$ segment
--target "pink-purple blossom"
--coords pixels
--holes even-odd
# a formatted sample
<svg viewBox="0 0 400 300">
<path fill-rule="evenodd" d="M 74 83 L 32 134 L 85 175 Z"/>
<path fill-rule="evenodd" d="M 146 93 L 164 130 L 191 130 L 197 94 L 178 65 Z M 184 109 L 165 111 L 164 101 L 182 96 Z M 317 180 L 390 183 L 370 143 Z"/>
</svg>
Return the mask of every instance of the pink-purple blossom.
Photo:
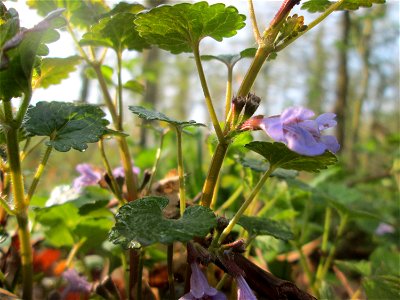
<svg viewBox="0 0 400 300">
<path fill-rule="evenodd" d="M 243 276 L 240 275 L 236 277 L 237 287 L 237 299 L 240 300 L 257 300 L 256 296 L 254 294 L 249 286 Z"/>
<path fill-rule="evenodd" d="M 196 262 L 190 264 L 192 272 L 190 279 L 190 292 L 178 299 L 181 300 L 198 300 L 202 299 L 213 300 L 227 300 L 226 296 L 221 292 L 210 286 L 205 276 Z"/>
<path fill-rule="evenodd" d="M 89 293 L 92 285 L 88 282 L 84 276 L 79 275 L 77 271 L 74 269 L 67 269 L 62 275 L 63 278 L 67 281 L 67 285 L 63 291 L 61 297 L 63 299 L 65 299 L 70 292 L 81 293 Z"/>
<path fill-rule="evenodd" d="M 74 189 L 79 190 L 80 190 L 84 187 L 88 186 L 97 185 L 100 180 L 101 180 L 102 176 L 101 172 L 100 171 L 95 169 L 89 164 L 83 163 L 85 164 L 79 164 L 76 166 L 76 170 L 80 173 L 80 176 L 74 180 L 73 185 Z"/>
<path fill-rule="evenodd" d="M 87 186 L 97 185 L 103 176 L 103 171 L 99 169 L 93 167 L 89 164 L 83 163 L 85 164 L 77 164 L 76 169 L 81 175 L 75 179 L 73 183 L 73 188 L 78 191 Z M 116 168 L 112 171 L 114 177 L 125 177 L 125 172 L 122 166 Z M 141 171 L 136 167 L 131 168 L 136 175 Z"/>
<path fill-rule="evenodd" d="M 293 151 L 306 156 L 314 156 L 323 154 L 327 150 L 335 153 L 340 149 L 340 145 L 335 137 L 331 135 L 322 135 L 323 130 L 336 126 L 337 122 L 334 118 L 337 116 L 333 113 L 326 113 L 322 114 L 313 120 L 311 118 L 315 115 L 313 111 L 300 107 L 290 107 L 283 111 L 282 115 L 273 116 L 266 118 L 254 117 L 243 124 L 242 129 L 254 129 L 258 128 L 264 130 L 270 137 L 276 141 L 284 143 Z"/>
</svg>

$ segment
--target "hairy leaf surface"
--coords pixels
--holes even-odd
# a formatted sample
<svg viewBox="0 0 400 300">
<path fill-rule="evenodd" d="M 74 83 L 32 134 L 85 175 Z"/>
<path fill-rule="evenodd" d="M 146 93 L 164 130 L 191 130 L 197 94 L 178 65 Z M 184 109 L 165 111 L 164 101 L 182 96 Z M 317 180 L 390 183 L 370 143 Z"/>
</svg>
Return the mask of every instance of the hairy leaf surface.
<svg viewBox="0 0 400 300">
<path fill-rule="evenodd" d="M 210 229 L 216 225 L 216 218 L 211 209 L 201 206 L 195 206 L 187 207 L 183 215 L 179 220 L 163 218 L 162 211 L 168 204 L 169 200 L 163 197 L 155 197 L 145 197 L 129 203 L 121 207 L 116 216 L 116 223 L 111 232 L 109 237 L 112 242 L 116 244 L 121 244 L 125 247 L 136 246 L 147 246 L 159 242 L 159 243 L 170 244 L 176 241 L 186 242 L 197 236 L 203 237 L 209 233 Z"/>
<path fill-rule="evenodd" d="M 261 155 L 269 162 L 271 166 L 299 171 L 318 172 L 322 169 L 326 169 L 328 166 L 336 163 L 337 159 L 335 155 L 328 151 L 321 155 L 317 156 L 305 156 L 292 151 L 284 144 L 275 142 L 274 143 L 258 141 L 255 141 L 245 145 L 246 148 L 255 152 Z"/>
<path fill-rule="evenodd" d="M 73 148 L 77 150 L 82 151 L 88 147 L 87 143 L 97 142 L 103 134 L 107 132 L 106 126 L 110 123 L 104 117 L 104 112 L 98 107 L 90 105 L 75 105 L 71 103 L 57 102 L 38 102 L 35 107 L 31 107 L 27 113 L 27 120 L 24 125 L 29 136 L 47 136 L 51 138 L 46 144 L 53 147 L 58 151 L 65 152 Z"/>
<path fill-rule="evenodd" d="M 154 120 L 166 122 L 174 126 L 179 126 L 183 127 L 192 126 L 205 126 L 205 124 L 199 123 L 193 120 L 187 121 L 180 121 L 167 117 L 165 114 L 151 110 L 149 110 L 143 107 L 139 106 L 129 106 L 129 109 L 135 114 L 139 116 L 139 117 L 148 121 L 156 121 Z"/>
<path fill-rule="evenodd" d="M 243 216 L 239 219 L 238 224 L 240 225 L 249 232 L 250 235 L 267 235 L 272 236 L 278 239 L 285 240 L 289 240 L 293 239 L 293 234 L 286 225 L 282 224 L 270 219 L 258 217 Z"/>
<path fill-rule="evenodd" d="M 174 54 L 185 52 L 191 52 L 194 46 L 197 46 L 202 39 L 206 37 L 210 37 L 220 42 L 224 38 L 234 36 L 238 30 L 244 27 L 245 16 L 238 13 L 237 9 L 231 5 L 227 7 L 221 3 L 210 5 L 204 1 L 192 4 L 186 3 L 177 4 L 172 6 L 168 5 L 160 6 L 140 14 L 135 21 L 137 25 L 137 29 L 141 36 L 145 38 L 149 43 L 154 44 Z"/>
</svg>

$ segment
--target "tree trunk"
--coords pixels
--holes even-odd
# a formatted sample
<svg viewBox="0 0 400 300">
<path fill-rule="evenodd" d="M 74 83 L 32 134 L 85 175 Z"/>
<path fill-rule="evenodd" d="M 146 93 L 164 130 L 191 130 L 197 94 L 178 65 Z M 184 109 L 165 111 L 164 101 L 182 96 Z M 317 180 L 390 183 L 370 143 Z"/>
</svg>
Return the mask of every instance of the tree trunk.
<svg viewBox="0 0 400 300">
<path fill-rule="evenodd" d="M 349 79 L 348 70 L 348 65 L 347 52 L 349 44 L 350 20 L 350 15 L 348 11 L 345 11 L 342 16 L 341 25 L 342 25 L 341 38 L 341 44 L 339 48 L 338 63 L 337 73 L 336 90 L 336 95 L 335 106 L 334 110 L 337 116 L 337 120 L 338 124 L 336 128 L 336 132 L 337 138 L 342 150 L 345 148 L 345 136 L 346 128 L 345 123 L 347 104 L 348 83 Z"/>
</svg>

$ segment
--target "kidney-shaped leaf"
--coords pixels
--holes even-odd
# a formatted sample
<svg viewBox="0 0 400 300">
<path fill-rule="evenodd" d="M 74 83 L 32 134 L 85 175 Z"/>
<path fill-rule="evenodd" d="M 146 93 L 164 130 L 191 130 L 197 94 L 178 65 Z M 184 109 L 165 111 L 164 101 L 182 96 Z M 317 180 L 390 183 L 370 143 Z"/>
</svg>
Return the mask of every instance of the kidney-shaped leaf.
<svg viewBox="0 0 400 300">
<path fill-rule="evenodd" d="M 82 151 L 87 148 L 87 143 L 97 142 L 102 135 L 107 131 L 106 126 L 110 123 L 104 117 L 104 112 L 98 107 L 91 105 L 76 105 L 72 103 L 56 102 L 38 102 L 35 107 L 31 107 L 27 113 L 27 120 L 24 125 L 29 136 L 47 136 L 51 139 L 45 143 L 50 146 L 61 152 L 65 152 L 73 148 L 77 150 Z"/>
<path fill-rule="evenodd" d="M 277 222 L 266 218 L 255 217 L 243 216 L 239 219 L 238 224 L 240 225 L 247 231 L 248 231 L 250 235 L 267 235 L 272 236 L 278 239 L 285 240 L 293 240 L 293 234 L 286 225 Z"/>
<path fill-rule="evenodd" d="M 238 13 L 237 9 L 231 5 L 227 7 L 221 3 L 210 5 L 204 1 L 192 4 L 186 3 L 177 4 L 172 6 L 168 5 L 159 6 L 138 15 L 135 21 L 139 34 L 146 39 L 149 43 L 157 45 L 161 48 L 176 54 L 184 52 L 191 52 L 194 46 L 197 46 L 200 41 L 207 36 L 219 41 L 226 37 L 234 36 L 238 30 L 245 26 L 245 16 Z"/>
<path fill-rule="evenodd" d="M 77 65 L 81 62 L 81 57 L 77 56 L 71 56 L 64 58 L 45 58 L 41 61 L 40 70 L 37 74 L 34 74 L 32 84 L 33 88 L 46 88 L 52 85 L 59 84 L 64 79 L 68 78 L 69 74 L 75 71 Z"/>
<path fill-rule="evenodd" d="M 118 52 L 125 49 L 142 51 L 141 50 L 149 47 L 149 44 L 140 36 L 136 30 L 136 26 L 134 22 L 136 15 L 131 13 L 119 13 L 112 16 L 103 18 L 96 24 L 92 26 L 89 32 L 85 34 L 80 42 L 81 45 L 85 45 L 100 46 L 112 48 Z"/>
<path fill-rule="evenodd" d="M 169 199 L 162 197 L 154 197 L 145 197 L 129 203 L 121 207 L 116 216 L 116 223 L 110 233 L 109 239 L 116 244 L 122 244 L 125 248 L 132 244 L 136 245 L 147 246 L 159 242 L 159 243 L 170 244 L 176 241 L 186 242 L 197 236 L 203 237 L 209 233 L 210 229 L 216 225 L 216 218 L 213 212 L 208 208 L 201 206 L 192 206 L 187 208 L 180 219 L 165 219 L 161 211 L 168 205 Z"/>
<path fill-rule="evenodd" d="M 346 0 L 339 6 L 338 10 L 355 10 L 360 8 L 361 7 L 370 7 L 374 4 L 381 4 L 385 3 L 385 0 Z M 331 5 L 336 2 L 333 1 L 325 0 L 311 0 L 304 2 L 304 3 L 301 8 L 310 12 L 322 12 L 326 10 Z"/>
<path fill-rule="evenodd" d="M 166 122 L 174 126 L 179 126 L 183 127 L 192 126 L 205 126 L 205 124 L 199 123 L 193 120 L 187 121 L 180 121 L 167 117 L 165 114 L 151 110 L 149 110 L 143 107 L 139 106 L 129 106 L 129 109 L 135 114 L 139 116 L 139 117 L 148 121 L 161 121 Z"/>
<path fill-rule="evenodd" d="M 255 141 L 245 145 L 246 148 L 255 152 L 263 156 L 269 162 L 271 166 L 300 171 L 317 172 L 322 169 L 326 169 L 328 166 L 336 163 L 337 159 L 335 155 L 328 151 L 327 151 L 321 155 L 315 156 L 305 156 L 292 151 L 284 144 L 275 142 L 273 143 L 259 141 Z"/>
<path fill-rule="evenodd" d="M 237 62 L 243 58 L 247 58 L 254 57 L 256 53 L 257 49 L 255 48 L 248 48 L 238 53 L 240 54 L 224 54 L 215 56 L 213 55 L 202 55 L 201 58 L 203 60 L 216 60 L 220 61 L 229 67 L 233 67 Z"/>
</svg>

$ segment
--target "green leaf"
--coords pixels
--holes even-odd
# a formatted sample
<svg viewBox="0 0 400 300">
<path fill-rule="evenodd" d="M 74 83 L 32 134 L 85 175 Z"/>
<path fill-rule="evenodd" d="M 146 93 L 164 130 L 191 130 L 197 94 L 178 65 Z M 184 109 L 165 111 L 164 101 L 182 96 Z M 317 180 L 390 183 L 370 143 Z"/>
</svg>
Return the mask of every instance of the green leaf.
<svg viewBox="0 0 400 300">
<path fill-rule="evenodd" d="M 240 54 L 236 54 L 216 55 L 218 56 L 210 55 L 201 55 L 201 59 L 206 61 L 211 60 L 216 60 L 220 61 L 229 67 L 233 67 L 237 62 L 243 58 L 247 58 L 254 57 L 257 50 L 256 48 L 248 48 L 238 53 Z"/>
<path fill-rule="evenodd" d="M 117 6 L 115 11 L 108 14 L 109 16 L 103 18 L 96 24 L 91 27 L 89 32 L 83 35 L 83 37 L 79 43 L 83 46 L 91 45 L 92 46 L 99 46 L 112 48 L 119 53 L 125 49 L 140 51 L 150 46 L 138 33 L 134 21 L 137 17 L 137 15 L 131 12 L 132 5 L 124 5 L 120 6 Z M 135 11 L 139 11 L 144 9 L 144 7 L 138 4 L 133 6 Z M 118 11 L 118 13 L 114 12 Z"/>
<path fill-rule="evenodd" d="M 337 159 L 335 155 L 328 151 L 321 155 L 317 156 L 304 156 L 290 150 L 285 144 L 276 142 L 272 143 L 259 141 L 255 141 L 245 145 L 246 148 L 255 152 L 261 155 L 269 162 L 271 166 L 299 171 L 318 172 L 322 169 L 326 169 L 328 166 L 336 163 Z"/>
<path fill-rule="evenodd" d="M 36 9 L 39 15 L 45 15 L 51 11 L 61 7 L 65 9 L 64 15 L 69 21 L 72 25 L 77 26 L 81 28 L 86 28 L 91 25 L 97 22 L 101 16 L 103 14 L 107 12 L 108 8 L 104 1 L 92 0 L 87 0 L 83 1 L 79 0 L 70 0 L 66 1 L 52 0 L 27 0 L 27 4 L 31 9 Z"/>
<path fill-rule="evenodd" d="M 38 73 L 34 74 L 33 78 L 32 87 L 35 88 L 46 88 L 52 85 L 59 84 L 64 79 L 68 78 L 70 73 L 75 71 L 77 66 L 81 61 L 81 57 L 77 56 L 72 56 L 64 58 L 44 58 L 41 62 L 40 68 Z"/>
<path fill-rule="evenodd" d="M 141 106 L 129 106 L 129 109 L 135 114 L 139 116 L 139 117 L 148 121 L 161 121 L 166 122 L 171 125 L 174 126 L 186 127 L 189 126 L 206 126 L 205 124 L 199 123 L 193 120 L 187 121 L 180 121 L 167 117 L 165 114 L 151 110 L 149 110 Z"/>
<path fill-rule="evenodd" d="M 108 209 L 104 207 L 104 195 L 101 195 L 93 189 L 77 199 L 63 204 L 47 207 L 34 209 L 36 221 L 44 227 L 44 233 L 46 238 L 46 242 L 54 246 L 59 247 L 65 246 L 70 247 L 82 239 L 86 239 L 85 246 L 81 249 L 95 249 L 99 248 L 104 240 L 106 240 L 108 231 L 111 229 L 113 223 L 111 214 Z M 100 195 L 99 199 L 88 198 L 89 192 L 93 196 Z M 89 210 L 87 205 L 92 206 Z"/>
<path fill-rule="evenodd" d="M 143 84 L 142 84 L 136 80 L 128 80 L 123 86 L 124 88 L 129 90 L 135 93 L 141 94 L 145 94 L 144 93 L 145 88 Z"/>
<path fill-rule="evenodd" d="M 34 65 L 38 54 L 46 54 L 45 47 L 41 42 L 51 42 L 58 38 L 59 34 L 52 29 L 53 23 L 59 16 L 63 10 L 58 10 L 51 13 L 42 21 L 32 28 L 27 30 L 20 29 L 16 30 L 15 25 L 15 18 L 8 19 L 3 25 L 1 29 L 4 27 L 13 27 L 13 29 L 8 28 L 6 35 L 10 37 L 10 32 L 15 33 L 11 38 L 4 42 L 0 50 L 0 99 L 5 100 L 9 100 L 15 97 L 19 97 L 23 94 L 29 94 L 31 90 L 31 82 Z M 10 25 L 12 22 L 14 25 Z"/>
<path fill-rule="evenodd" d="M 386 2 L 385 0 L 345 0 L 341 6 L 337 9 L 340 10 L 356 10 L 360 8 L 361 7 L 370 7 L 374 4 L 382 4 Z M 329 6 L 336 2 L 333 1 L 325 0 L 311 0 L 304 2 L 301 8 L 302 9 L 312 13 L 317 12 L 322 12 L 329 8 Z"/>
<path fill-rule="evenodd" d="M 98 107 L 90 105 L 76 105 L 72 103 L 57 102 L 38 102 L 35 107 L 31 107 L 27 113 L 27 120 L 24 125 L 29 136 L 47 136 L 51 139 L 45 143 L 48 145 L 54 147 L 57 151 L 64 152 L 68 151 L 72 148 L 83 152 L 87 147 L 87 143 L 97 142 L 106 131 L 106 126 L 110 123 L 104 117 L 104 112 Z"/>
<path fill-rule="evenodd" d="M 250 235 L 267 235 L 272 236 L 278 239 L 285 240 L 293 240 L 293 234 L 286 225 L 277 222 L 266 218 L 243 216 L 239 219 L 238 224 L 240 225 L 247 231 L 248 231 Z"/>
<path fill-rule="evenodd" d="M 2 48 L 3 44 L 17 34 L 20 28 L 19 25 L 19 19 L 18 12 L 12 8 L 8 10 L 7 9 L 3 3 L 4 2 L 0 2 L 0 48 Z"/>
<path fill-rule="evenodd" d="M 362 284 L 368 299 L 400 299 L 400 277 L 396 276 L 386 275 L 388 276 L 380 275 L 369 278 L 365 279 Z"/>
<path fill-rule="evenodd" d="M 335 265 L 339 267 L 342 270 L 347 271 L 351 271 L 364 276 L 368 276 L 371 275 L 371 264 L 370 262 L 365 260 L 355 261 L 347 261 L 335 260 Z"/>
<path fill-rule="evenodd" d="M 171 6 L 167 5 L 156 7 L 139 15 L 135 21 L 139 34 L 150 43 L 158 46 L 174 54 L 185 52 L 192 52 L 193 47 L 197 47 L 201 40 L 206 37 L 210 37 L 220 42 L 224 38 L 234 36 L 238 30 L 244 27 L 245 16 L 238 13 L 237 9 L 231 5 L 227 7 L 221 3 L 210 5 L 204 1 L 192 4 L 182 3 Z"/>
<path fill-rule="evenodd" d="M 305 2 L 304 2 L 301 7 L 301 9 L 306 10 L 309 12 L 313 13 L 316 12 L 322 12 L 326 10 L 332 3 L 331 1 L 327 0 L 310 0 Z"/>
<path fill-rule="evenodd" d="M 116 216 L 116 223 L 111 232 L 109 238 L 114 244 L 121 244 L 125 247 L 134 246 L 138 247 L 143 246 L 147 246 L 159 242 L 159 243 L 170 244 L 176 241 L 186 242 L 192 239 L 196 236 L 203 237 L 209 233 L 211 228 L 216 225 L 216 218 L 213 212 L 208 208 L 201 206 L 192 206 L 187 208 L 181 218 L 176 220 L 172 219 L 165 219 L 162 214 L 162 210 L 168 205 L 169 199 L 162 197 L 145 197 L 129 203 L 121 207 Z"/>
<path fill-rule="evenodd" d="M 265 162 L 260 160 L 243 157 L 239 157 L 239 163 L 244 167 L 250 168 L 252 171 L 260 173 L 265 173 L 268 169 L 269 168 L 269 164 Z M 271 176 L 275 176 L 283 179 L 294 178 L 299 174 L 295 171 L 278 168 L 271 174 Z"/>
</svg>

